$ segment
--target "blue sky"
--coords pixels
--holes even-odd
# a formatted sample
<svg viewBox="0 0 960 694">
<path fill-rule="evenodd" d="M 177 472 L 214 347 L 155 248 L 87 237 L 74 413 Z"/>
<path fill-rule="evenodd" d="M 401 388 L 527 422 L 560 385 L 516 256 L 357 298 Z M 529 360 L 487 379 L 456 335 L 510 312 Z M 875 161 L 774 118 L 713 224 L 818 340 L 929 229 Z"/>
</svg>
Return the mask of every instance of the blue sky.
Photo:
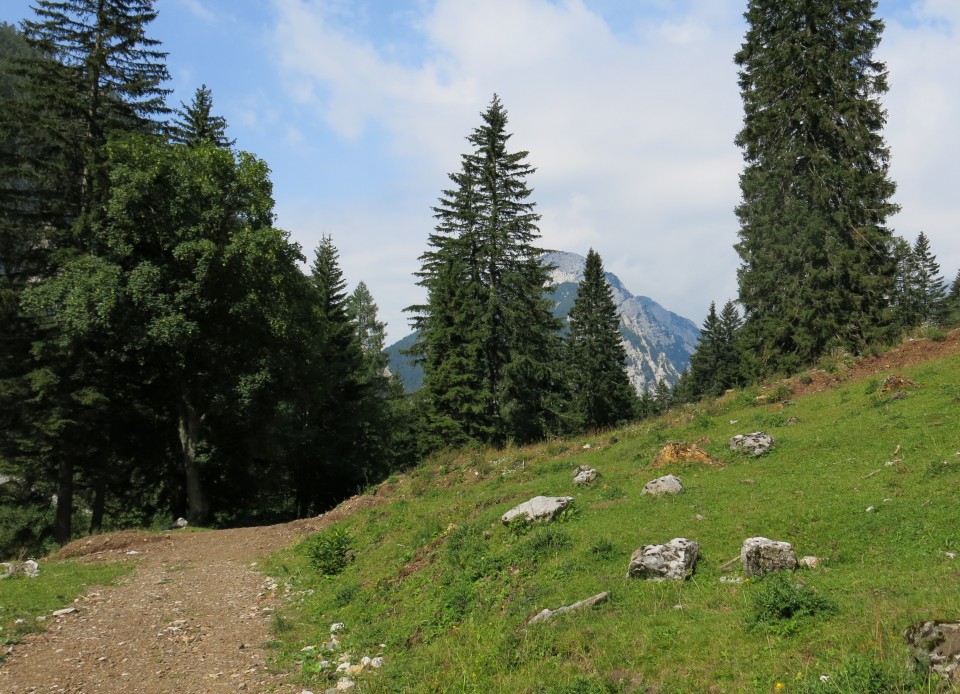
<svg viewBox="0 0 960 694">
<path fill-rule="evenodd" d="M 174 106 L 189 99 L 201 83 L 212 88 L 215 110 L 226 117 L 239 148 L 255 153 L 271 166 L 278 226 L 289 231 L 309 258 L 323 233 L 333 236 L 350 287 L 362 279 L 370 287 L 393 341 L 409 332 L 402 308 L 422 299 L 413 277 L 433 224 L 431 209 L 466 148 L 465 139 L 496 91 L 509 112 L 513 148 L 528 150 L 544 247 L 583 253 L 593 246 L 628 288 L 700 323 L 712 299 L 720 303 L 736 296 L 736 207 L 742 156 L 732 142 L 743 117 L 732 58 L 743 39 L 745 0 L 190 0 L 156 0 L 159 17 L 150 32 L 167 50 Z M 960 3 L 955 0 L 880 0 L 877 13 L 887 24 L 878 56 L 890 70 L 887 137 L 901 211 L 889 225 L 911 241 L 925 230 L 948 280 L 960 269 Z M 15 23 L 32 14 L 29 0 L 2 0 L 0 21 Z"/>
</svg>

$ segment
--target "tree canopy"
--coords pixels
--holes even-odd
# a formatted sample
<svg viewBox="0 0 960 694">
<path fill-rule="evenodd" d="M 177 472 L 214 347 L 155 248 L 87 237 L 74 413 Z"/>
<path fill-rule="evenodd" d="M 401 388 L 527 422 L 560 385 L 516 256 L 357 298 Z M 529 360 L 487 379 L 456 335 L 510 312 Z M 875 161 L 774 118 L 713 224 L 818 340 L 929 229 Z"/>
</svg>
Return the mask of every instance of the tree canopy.
<svg viewBox="0 0 960 694">
<path fill-rule="evenodd" d="M 745 41 L 735 57 L 744 109 L 743 126 L 736 138 L 746 162 L 740 181 L 743 200 L 736 210 L 739 221 L 739 300 L 745 311 L 744 342 L 761 374 L 808 364 L 833 346 L 856 350 L 883 336 L 889 323 L 888 301 L 893 289 L 894 267 L 887 218 L 898 209 L 890 200 L 896 188 L 888 176 L 889 154 L 881 134 L 886 116 L 879 98 L 887 91 L 886 67 L 874 58 L 883 26 L 870 0 L 750 0 L 746 14 L 748 28 Z"/>
</svg>

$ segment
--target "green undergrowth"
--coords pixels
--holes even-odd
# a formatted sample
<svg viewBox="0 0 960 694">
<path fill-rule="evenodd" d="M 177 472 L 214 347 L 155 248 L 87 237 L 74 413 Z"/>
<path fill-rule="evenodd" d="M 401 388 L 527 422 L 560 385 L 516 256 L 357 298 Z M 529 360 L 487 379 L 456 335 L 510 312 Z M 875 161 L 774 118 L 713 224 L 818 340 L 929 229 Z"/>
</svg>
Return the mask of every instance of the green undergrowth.
<svg viewBox="0 0 960 694">
<path fill-rule="evenodd" d="M 389 481 L 377 492 L 384 502 L 355 512 L 329 530 L 325 540 L 311 539 L 272 558 L 267 570 L 290 590 L 275 623 L 277 666 L 297 672 L 306 690 L 334 686 L 338 676 L 320 666 L 321 660 L 383 656 L 384 667 L 357 675 L 357 692 L 531 692 L 549 694 L 584 692 L 934 692 L 941 685 L 907 669 L 902 630 L 920 619 L 960 620 L 960 559 L 949 558 L 960 547 L 960 361 L 953 357 L 897 373 L 917 384 L 895 398 L 877 387 L 889 373 L 793 401 L 783 392 L 774 402 L 755 391 L 740 392 L 597 436 L 518 449 L 446 454 Z M 702 553 L 695 574 L 685 582 L 654 583 L 624 578 L 630 554 L 641 545 L 666 542 L 679 536 L 699 541 Z M 820 567 L 757 580 L 743 580 L 738 564 L 729 572 L 722 570 L 751 535 L 791 542 L 798 554 L 820 557 Z M 550 525 L 501 525 L 501 514 L 537 494 L 574 496 L 572 510 Z M 695 443 L 723 465 L 683 464 L 662 470 L 651 467 L 656 451 L 667 440 Z M 731 436 L 761 430 L 771 434 L 777 443 L 769 453 L 754 459 L 727 449 Z M 529 627 L 527 621 L 545 608 L 554 609 L 607 590 L 609 601 Z M 685 492 L 664 499 L 640 495 L 644 483 L 669 472 L 681 478 Z M 572 485 L 573 469 L 587 463 L 603 475 L 588 489 Z M 333 622 L 345 624 L 334 653 L 321 649 Z"/>
<path fill-rule="evenodd" d="M 70 606 L 76 598 L 89 592 L 93 587 L 111 585 L 119 578 L 131 572 L 135 567 L 134 562 L 94 563 L 83 563 L 71 560 L 57 561 L 41 561 L 39 575 L 33 578 L 20 575 L 0 580 L 0 645 L 4 646 L 0 652 L 0 661 L 6 656 L 6 647 L 19 642 L 25 634 L 43 630 L 52 611 Z"/>
</svg>

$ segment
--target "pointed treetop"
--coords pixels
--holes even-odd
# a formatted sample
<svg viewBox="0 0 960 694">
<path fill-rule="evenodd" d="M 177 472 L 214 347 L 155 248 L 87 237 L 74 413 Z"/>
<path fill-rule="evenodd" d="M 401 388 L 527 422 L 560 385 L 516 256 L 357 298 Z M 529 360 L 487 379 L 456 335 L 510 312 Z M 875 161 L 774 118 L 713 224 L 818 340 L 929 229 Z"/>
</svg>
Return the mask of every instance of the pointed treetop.
<svg viewBox="0 0 960 694">
<path fill-rule="evenodd" d="M 174 119 L 169 128 L 169 137 L 172 142 L 191 146 L 211 144 L 226 150 L 235 144 L 235 139 L 228 139 L 226 133 L 227 124 L 225 117 L 212 115 L 212 91 L 204 84 L 196 90 L 190 105 L 181 102 L 181 108 L 175 111 Z"/>
</svg>

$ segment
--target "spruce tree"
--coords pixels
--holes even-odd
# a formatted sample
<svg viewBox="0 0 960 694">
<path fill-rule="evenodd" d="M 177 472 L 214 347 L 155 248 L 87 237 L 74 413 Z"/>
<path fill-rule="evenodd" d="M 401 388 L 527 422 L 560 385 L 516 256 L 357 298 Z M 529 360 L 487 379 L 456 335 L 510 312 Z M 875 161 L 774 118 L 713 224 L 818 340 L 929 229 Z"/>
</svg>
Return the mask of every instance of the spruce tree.
<svg viewBox="0 0 960 694">
<path fill-rule="evenodd" d="M 193 146 L 204 143 L 209 143 L 221 148 L 231 148 L 236 141 L 228 139 L 226 134 L 227 122 L 223 116 L 216 116 L 212 114 L 213 103 L 211 90 L 204 84 L 197 89 L 190 104 L 181 103 L 181 108 L 175 111 L 173 121 L 168 128 L 168 135 L 171 142 Z"/>
<path fill-rule="evenodd" d="M 954 279 L 944 300 L 944 315 L 943 320 L 945 325 L 953 327 L 960 323 L 960 271 L 959 269 Z"/>
<path fill-rule="evenodd" d="M 664 378 L 660 378 L 657 382 L 653 398 L 654 408 L 656 414 L 662 414 L 668 411 L 673 404 L 674 400 L 672 391 L 669 385 Z"/>
<path fill-rule="evenodd" d="M 912 252 L 916 270 L 916 319 L 919 324 L 926 322 L 936 323 L 942 318 L 946 293 L 945 283 L 940 271 L 940 267 L 935 256 L 930 250 L 929 240 L 921 230 L 914 244 Z"/>
<path fill-rule="evenodd" d="M 562 388 L 556 369 L 559 351 L 558 323 L 544 294 L 549 272 L 539 263 L 537 216 L 526 179 L 535 170 L 526 162 L 527 152 L 508 152 L 507 113 L 496 96 L 482 116 L 483 122 L 467 139 L 473 150 L 462 156 L 462 170 L 449 176 L 455 186 L 444 191 L 434 212 L 438 224 L 429 239 L 430 249 L 422 257 L 418 283 L 427 290 L 427 303 L 409 308 L 417 314 L 413 322 L 421 337 L 414 351 L 425 366 L 424 390 L 429 409 L 428 427 L 431 438 L 453 444 L 471 439 L 500 445 L 511 439 L 522 442 L 543 438 L 558 420 L 557 392 Z"/>
<path fill-rule="evenodd" d="M 760 373 L 788 370 L 813 360 L 835 345 L 858 351 L 868 342 L 886 335 L 888 299 L 893 289 L 894 269 L 890 249 L 891 234 L 885 221 L 898 207 L 890 202 L 895 186 L 888 176 L 889 153 L 880 134 L 886 118 L 879 98 L 888 90 L 885 67 L 873 57 L 884 24 L 873 16 L 875 3 L 870 0 L 750 0 L 746 14 L 748 29 L 744 43 L 735 57 L 744 107 L 744 122 L 735 142 L 742 148 L 746 165 L 741 177 L 742 202 L 736 210 L 741 226 L 736 247 L 742 262 L 738 272 L 740 302 L 745 311 L 744 340 Z"/>
<path fill-rule="evenodd" d="M 721 311 L 719 318 L 719 330 L 721 349 L 719 355 L 719 381 L 724 390 L 741 386 L 746 383 L 744 360 L 741 344 L 741 330 L 743 322 L 735 302 L 729 300 Z"/>
<path fill-rule="evenodd" d="M 569 313 L 570 329 L 567 344 L 568 365 L 571 376 L 570 390 L 573 411 L 581 428 L 591 430 L 608 427 L 632 418 L 636 407 L 636 395 L 625 370 L 626 354 L 619 329 L 620 320 L 610 287 L 605 278 L 601 257 L 591 248 L 587 256 L 583 279 L 579 285 L 576 298 Z"/>
<path fill-rule="evenodd" d="M 909 329 L 919 324 L 917 320 L 917 310 L 919 301 L 918 292 L 918 269 L 915 255 L 911 246 L 904 238 L 897 236 L 891 242 L 892 253 L 895 266 L 894 287 L 890 297 L 891 317 L 893 324 L 900 329 Z"/>
<path fill-rule="evenodd" d="M 388 364 L 388 358 L 385 352 L 385 334 L 386 324 L 377 318 L 378 308 L 366 284 L 361 280 L 348 298 L 348 310 L 354 322 L 357 337 L 366 367 L 366 378 L 371 381 L 385 378 Z"/>
</svg>

